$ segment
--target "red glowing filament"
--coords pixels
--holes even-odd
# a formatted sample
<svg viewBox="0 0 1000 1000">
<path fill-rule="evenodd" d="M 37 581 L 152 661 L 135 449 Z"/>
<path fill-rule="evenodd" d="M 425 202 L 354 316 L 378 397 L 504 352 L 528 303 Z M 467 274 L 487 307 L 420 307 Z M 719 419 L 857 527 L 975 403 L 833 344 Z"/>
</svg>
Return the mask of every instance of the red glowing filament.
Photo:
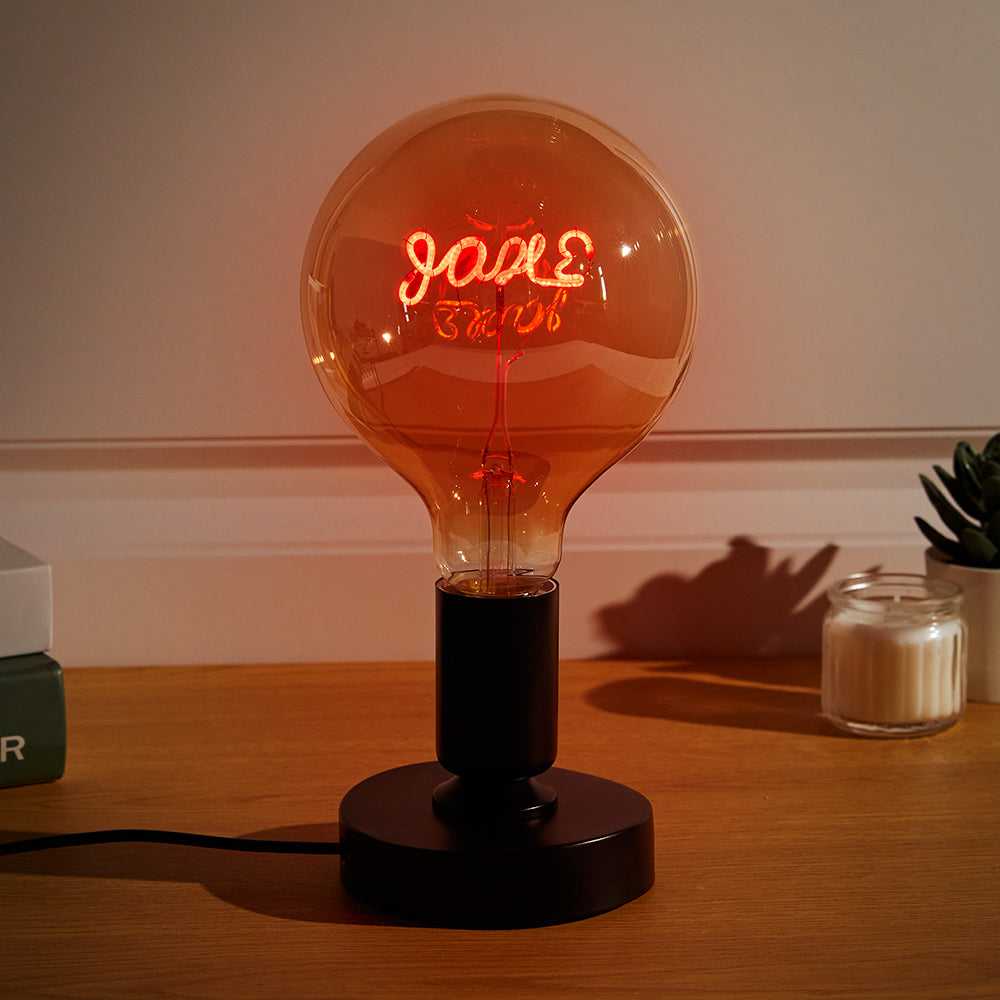
<svg viewBox="0 0 1000 1000">
<path fill-rule="evenodd" d="M 586 278 L 583 273 L 566 273 L 578 256 L 570 247 L 571 240 L 582 245 L 582 253 L 588 263 L 593 260 L 595 249 L 591 237 L 581 229 L 571 229 L 563 233 L 558 242 L 559 258 L 549 277 L 539 274 L 539 263 L 545 254 L 546 242 L 543 233 L 536 233 L 527 241 L 521 236 L 510 237 L 501 246 L 491 267 L 486 269 L 488 251 L 485 243 L 476 236 L 467 236 L 456 241 L 440 259 L 436 260 L 436 243 L 427 231 L 416 231 L 405 240 L 404 248 L 415 269 L 399 284 L 398 299 L 406 306 L 415 305 L 423 300 L 432 277 L 443 274 L 455 289 L 463 287 L 474 281 L 491 282 L 502 288 L 516 275 L 523 275 L 535 285 L 565 288 L 580 287 Z"/>
</svg>

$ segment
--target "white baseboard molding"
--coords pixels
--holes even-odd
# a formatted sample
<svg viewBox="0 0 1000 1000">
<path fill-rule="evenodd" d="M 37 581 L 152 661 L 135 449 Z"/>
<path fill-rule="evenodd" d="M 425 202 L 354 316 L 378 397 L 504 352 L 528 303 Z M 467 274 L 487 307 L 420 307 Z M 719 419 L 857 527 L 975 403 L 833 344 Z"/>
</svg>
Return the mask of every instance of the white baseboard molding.
<svg viewBox="0 0 1000 1000">
<path fill-rule="evenodd" d="M 0 513 L 5 536 L 37 553 L 53 567 L 55 656 L 67 665 L 432 659 L 434 565 L 428 516 L 416 495 L 351 438 L 302 441 L 21 442 L 4 447 Z M 564 657 L 620 656 L 653 659 L 816 654 L 826 585 L 843 575 L 873 567 L 920 571 L 923 545 L 911 518 L 927 509 L 916 474 L 946 460 L 959 436 L 981 441 L 988 432 L 977 428 L 909 431 L 654 435 L 581 497 L 568 519 L 561 579 L 561 650 Z"/>
</svg>

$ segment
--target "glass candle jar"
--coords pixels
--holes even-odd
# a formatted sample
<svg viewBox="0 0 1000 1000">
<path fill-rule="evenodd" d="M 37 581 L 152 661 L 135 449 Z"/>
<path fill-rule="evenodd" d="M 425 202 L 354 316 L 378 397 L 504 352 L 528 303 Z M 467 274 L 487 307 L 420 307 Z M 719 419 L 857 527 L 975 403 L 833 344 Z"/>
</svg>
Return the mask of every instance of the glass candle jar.
<svg viewBox="0 0 1000 1000">
<path fill-rule="evenodd" d="M 832 723 L 848 732 L 877 737 L 901 737 L 927 735 L 949 727 L 961 718 L 966 705 L 966 627 L 961 615 L 962 589 L 952 581 L 913 574 L 866 573 L 848 577 L 828 589 L 830 606 L 823 623 L 822 660 L 822 709 Z"/>
</svg>

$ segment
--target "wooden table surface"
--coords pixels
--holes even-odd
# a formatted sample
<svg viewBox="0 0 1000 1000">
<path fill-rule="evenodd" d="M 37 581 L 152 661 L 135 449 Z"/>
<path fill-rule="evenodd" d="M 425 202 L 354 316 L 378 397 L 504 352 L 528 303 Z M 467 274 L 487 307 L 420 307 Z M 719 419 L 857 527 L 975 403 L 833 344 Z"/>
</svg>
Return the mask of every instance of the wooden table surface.
<svg viewBox="0 0 1000 1000">
<path fill-rule="evenodd" d="M 566 661 L 561 665 L 560 765 L 628 783 L 652 800 L 656 825 L 656 885 L 646 896 L 611 913 L 565 925 L 511 932 L 419 928 L 356 904 L 340 887 L 336 857 L 250 854 L 153 844 L 83 846 L 0 858 L 0 995 L 18 1000 L 201 998 L 361 1000 L 365 998 L 712 998 L 787 997 L 920 1000 L 1000 997 L 1000 706 L 972 704 L 960 725 L 931 738 L 882 742 L 839 735 L 820 718 L 816 660 L 660 663 Z M 223 835 L 335 840 L 338 801 L 353 784 L 377 771 L 434 757 L 432 664 L 357 664 L 65 669 L 70 751 L 65 778 L 56 783 L 0 789 L 0 838 L 134 826 Z"/>
</svg>

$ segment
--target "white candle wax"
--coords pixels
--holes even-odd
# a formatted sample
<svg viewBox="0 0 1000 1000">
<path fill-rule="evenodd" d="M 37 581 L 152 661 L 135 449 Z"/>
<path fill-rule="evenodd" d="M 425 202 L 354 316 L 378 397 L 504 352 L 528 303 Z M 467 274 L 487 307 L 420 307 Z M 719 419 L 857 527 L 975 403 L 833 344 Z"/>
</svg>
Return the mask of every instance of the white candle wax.
<svg viewBox="0 0 1000 1000">
<path fill-rule="evenodd" d="M 828 715 L 844 720 L 873 724 L 900 725 L 952 718 L 962 713 L 964 701 L 961 655 L 964 638 L 962 623 L 957 619 L 909 625 L 884 622 L 863 623 L 835 618 L 826 622 L 823 637 L 823 706 Z"/>
</svg>

